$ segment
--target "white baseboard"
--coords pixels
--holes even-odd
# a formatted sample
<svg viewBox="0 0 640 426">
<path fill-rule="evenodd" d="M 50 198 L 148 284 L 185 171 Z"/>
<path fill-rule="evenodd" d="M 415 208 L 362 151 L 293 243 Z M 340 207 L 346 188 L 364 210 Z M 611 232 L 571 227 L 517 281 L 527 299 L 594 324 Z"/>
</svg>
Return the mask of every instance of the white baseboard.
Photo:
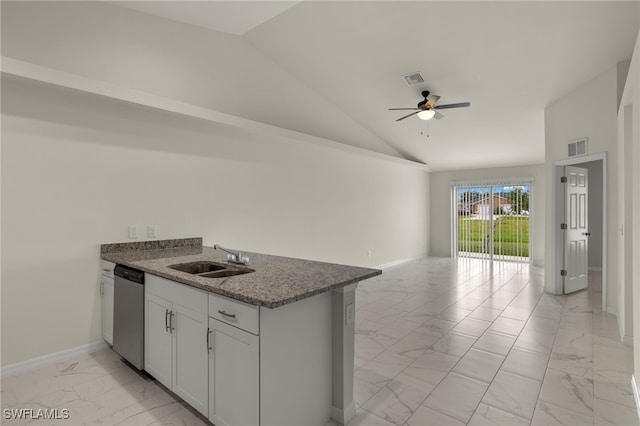
<svg viewBox="0 0 640 426">
<path fill-rule="evenodd" d="M 618 314 L 617 309 L 611 307 L 607 307 L 606 312 L 616 316 L 616 322 L 617 322 L 620 339 L 623 344 L 627 346 L 633 347 L 633 336 L 626 335 L 624 326 L 622 318 Z"/>
<path fill-rule="evenodd" d="M 341 425 L 346 425 L 356 414 L 355 402 L 353 400 L 346 409 L 340 409 L 332 405 L 332 419 L 337 422 Z"/>
<path fill-rule="evenodd" d="M 104 340 L 99 341 L 87 344 L 61 351 L 45 355 L 28 360 L 2 367 L 2 377 L 22 373 L 31 370 L 65 359 L 76 356 L 89 354 L 108 347 L 108 345 Z"/>
<path fill-rule="evenodd" d="M 380 265 L 375 267 L 376 269 L 380 269 L 384 270 L 398 266 L 413 261 L 425 258 L 428 256 L 425 254 L 415 257 L 400 259 Z"/>
<path fill-rule="evenodd" d="M 637 413 L 638 417 L 639 420 L 640 418 L 640 396 L 638 386 L 636 380 L 635 375 L 631 375 L 631 384 Z"/>
</svg>

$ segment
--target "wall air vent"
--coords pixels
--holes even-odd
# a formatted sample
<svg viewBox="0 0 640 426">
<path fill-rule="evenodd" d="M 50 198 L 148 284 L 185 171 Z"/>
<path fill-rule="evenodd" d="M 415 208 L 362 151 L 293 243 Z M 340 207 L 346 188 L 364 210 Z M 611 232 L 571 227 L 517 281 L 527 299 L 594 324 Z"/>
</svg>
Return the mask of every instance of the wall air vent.
<svg viewBox="0 0 640 426">
<path fill-rule="evenodd" d="M 416 85 L 424 82 L 424 79 L 419 71 L 417 72 L 405 75 L 403 77 L 404 80 L 407 85 L 410 86 Z"/>
<path fill-rule="evenodd" d="M 568 143 L 568 157 L 573 157 L 585 155 L 587 154 L 587 138 L 581 138 Z"/>
</svg>

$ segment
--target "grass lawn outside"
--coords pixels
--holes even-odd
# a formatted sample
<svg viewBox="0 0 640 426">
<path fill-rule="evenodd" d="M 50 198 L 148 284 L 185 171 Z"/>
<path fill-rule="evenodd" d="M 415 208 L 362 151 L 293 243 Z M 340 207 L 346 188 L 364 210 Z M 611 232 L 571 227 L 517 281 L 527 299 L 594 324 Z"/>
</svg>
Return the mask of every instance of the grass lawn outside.
<svg viewBox="0 0 640 426">
<path fill-rule="evenodd" d="M 529 217 L 516 215 L 505 215 L 501 216 L 493 216 L 494 238 L 493 237 L 494 255 L 500 255 L 524 257 L 529 257 Z M 471 216 L 458 216 L 458 250 L 464 252 L 485 253 L 489 253 L 489 235 L 492 219 L 481 219 Z"/>
</svg>

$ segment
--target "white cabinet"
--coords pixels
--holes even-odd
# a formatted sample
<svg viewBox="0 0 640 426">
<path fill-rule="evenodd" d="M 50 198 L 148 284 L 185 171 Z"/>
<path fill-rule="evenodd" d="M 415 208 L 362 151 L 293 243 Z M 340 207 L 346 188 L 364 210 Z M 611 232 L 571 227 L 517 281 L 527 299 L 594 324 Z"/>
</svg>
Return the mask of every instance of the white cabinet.
<svg viewBox="0 0 640 426">
<path fill-rule="evenodd" d="M 113 345 L 113 325 L 114 303 L 114 275 L 115 263 L 103 260 L 101 262 L 100 291 L 102 299 L 102 335 L 104 340 L 111 345 Z"/>
<path fill-rule="evenodd" d="M 171 302 L 155 295 L 147 289 L 145 299 L 145 370 L 157 379 L 157 380 L 168 388 L 172 387 L 173 334 L 171 332 L 170 317 L 173 307 Z M 147 274 L 147 284 L 150 277 Z"/>
<path fill-rule="evenodd" d="M 209 420 L 217 426 L 274 426 L 325 425 L 332 414 L 332 293 L 325 293 L 274 309 L 262 308 L 215 294 L 209 294 L 209 326 L 211 333 L 209 345 Z"/>
<path fill-rule="evenodd" d="M 205 416 L 217 426 L 323 426 L 332 415 L 332 356 L 333 296 L 331 292 L 324 293 L 273 309 L 262 308 L 155 276 L 147 273 L 145 291 L 145 369 L 160 382 Z"/>
<path fill-rule="evenodd" d="M 160 382 L 204 415 L 208 417 L 208 355 L 207 342 L 208 338 L 207 293 L 151 274 L 147 274 L 145 288 L 145 369 Z"/>
<path fill-rule="evenodd" d="M 209 419 L 215 424 L 221 426 L 232 426 L 237 425 L 250 426 L 259 424 L 259 337 L 255 335 L 210 317 L 209 322 L 210 337 L 209 368 Z"/>
</svg>

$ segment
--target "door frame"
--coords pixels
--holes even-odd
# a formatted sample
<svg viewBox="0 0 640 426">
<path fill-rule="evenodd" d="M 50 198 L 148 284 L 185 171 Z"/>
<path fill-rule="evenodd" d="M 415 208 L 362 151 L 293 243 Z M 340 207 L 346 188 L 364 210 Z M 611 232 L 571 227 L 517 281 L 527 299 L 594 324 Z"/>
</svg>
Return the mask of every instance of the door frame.
<svg viewBox="0 0 640 426">
<path fill-rule="evenodd" d="M 490 194 L 493 194 L 493 186 L 500 186 L 508 185 L 519 186 L 529 186 L 529 227 L 528 231 L 529 235 L 528 250 L 529 253 L 527 262 L 518 262 L 524 264 L 533 265 L 533 236 L 534 222 L 533 207 L 535 196 L 534 185 L 535 179 L 532 177 L 516 177 L 512 178 L 479 179 L 450 182 L 450 206 L 451 210 L 450 219 L 451 223 L 450 227 L 451 243 L 450 247 L 452 259 L 459 259 L 458 234 L 458 204 L 457 189 L 462 186 L 477 187 L 490 187 L 491 191 Z M 494 261 L 493 254 L 493 240 L 492 245 L 489 255 L 489 258 L 484 260 Z M 491 196 L 491 209 L 493 212 L 493 196 Z"/>
<path fill-rule="evenodd" d="M 556 230 L 560 230 L 560 225 L 564 220 L 564 186 L 560 181 L 560 177 L 563 176 L 565 166 L 577 166 L 583 163 L 598 161 L 602 161 L 602 189 L 603 193 L 602 232 L 602 309 L 606 312 L 607 301 L 608 275 L 608 262 L 607 257 L 608 235 L 608 210 L 607 165 L 608 161 L 606 152 L 602 152 L 568 159 L 558 160 L 552 162 L 552 222 L 552 226 L 554 238 L 553 249 L 553 263 L 551 266 L 553 271 L 558 271 L 553 273 L 555 280 L 553 284 L 554 294 L 564 294 L 564 281 L 560 271 L 563 265 L 564 253 L 564 235 Z"/>
</svg>

